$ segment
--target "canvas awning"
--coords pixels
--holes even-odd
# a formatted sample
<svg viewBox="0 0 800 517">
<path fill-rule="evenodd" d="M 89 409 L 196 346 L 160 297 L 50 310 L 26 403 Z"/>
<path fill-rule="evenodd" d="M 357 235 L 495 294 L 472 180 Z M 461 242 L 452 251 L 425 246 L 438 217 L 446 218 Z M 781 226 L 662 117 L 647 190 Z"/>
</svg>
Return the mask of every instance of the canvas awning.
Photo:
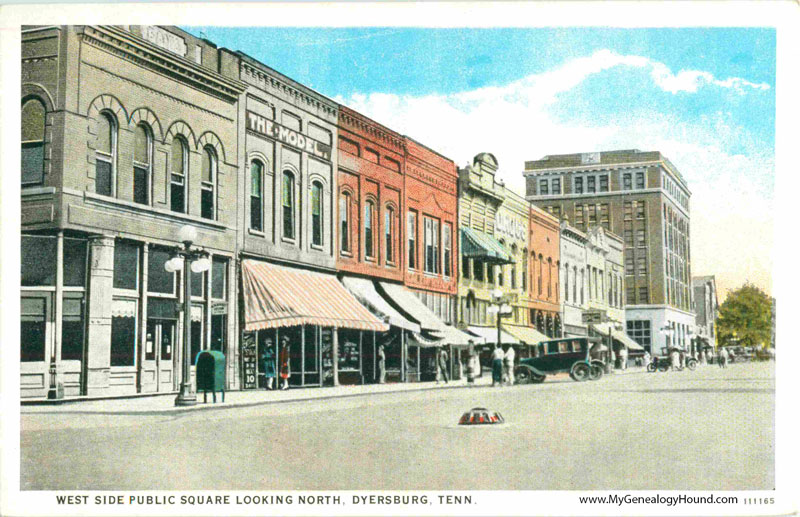
<svg viewBox="0 0 800 517">
<path fill-rule="evenodd" d="M 461 239 L 460 250 L 463 257 L 479 259 L 492 262 L 501 263 L 508 263 L 513 262 L 510 252 L 505 246 L 491 236 L 463 226 L 460 230 Z"/>
<path fill-rule="evenodd" d="M 412 318 L 418 322 L 422 331 L 426 332 L 425 340 L 438 339 L 439 345 L 467 345 L 470 339 L 476 343 L 480 341 L 467 334 L 453 327 L 446 324 L 433 313 L 420 299 L 402 285 L 383 282 L 378 282 L 379 294 L 383 294 Z"/>
<path fill-rule="evenodd" d="M 528 345 L 534 345 L 550 339 L 548 337 L 532 327 L 520 325 L 504 324 L 501 328 L 506 331 L 522 343 Z"/>
<path fill-rule="evenodd" d="M 610 330 L 613 338 L 630 350 L 640 351 L 644 351 L 644 348 L 626 334 L 624 331 L 613 328 L 610 323 L 602 323 L 598 324 L 593 324 L 592 328 L 597 332 L 603 336 L 608 336 Z"/>
<path fill-rule="evenodd" d="M 308 271 L 284 267 L 253 260 L 243 260 L 242 265 L 242 278 L 244 299 L 245 327 L 246 331 L 301 325 L 317 325 L 327 327 L 348 328 L 361 330 L 388 331 L 389 325 L 379 320 L 355 299 L 334 276 Z"/>
<path fill-rule="evenodd" d="M 345 276 L 341 281 L 350 293 L 363 305 L 378 318 L 388 322 L 392 325 L 413 332 L 420 332 L 420 325 L 410 321 L 404 317 L 387 302 L 376 290 L 373 281 L 368 279 Z"/>
<path fill-rule="evenodd" d="M 469 326 L 468 331 L 484 339 L 486 343 L 496 343 L 497 339 L 497 327 L 491 327 Z M 501 329 L 501 344 L 519 344 L 519 340 L 507 332 Z"/>
</svg>

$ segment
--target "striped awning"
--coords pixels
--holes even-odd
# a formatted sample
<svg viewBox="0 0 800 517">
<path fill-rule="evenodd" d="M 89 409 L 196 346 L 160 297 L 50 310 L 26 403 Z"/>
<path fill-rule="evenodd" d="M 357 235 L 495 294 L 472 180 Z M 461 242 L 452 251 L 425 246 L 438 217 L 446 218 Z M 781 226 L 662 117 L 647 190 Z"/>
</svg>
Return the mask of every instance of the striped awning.
<svg viewBox="0 0 800 517">
<path fill-rule="evenodd" d="M 242 276 L 244 300 L 245 326 L 246 331 L 302 325 L 312 325 L 363 330 L 388 331 L 389 325 L 379 320 L 357 301 L 334 276 L 302 270 L 288 268 L 253 260 L 243 260 L 242 265 Z"/>
<path fill-rule="evenodd" d="M 372 280 L 364 278 L 358 278 L 350 276 L 344 276 L 341 281 L 350 293 L 365 307 L 378 318 L 388 322 L 392 325 L 401 328 L 414 332 L 420 332 L 420 328 L 419 324 L 411 322 L 406 319 L 385 300 L 376 290 Z"/>
<path fill-rule="evenodd" d="M 522 343 L 529 345 L 534 345 L 540 342 L 550 340 L 548 337 L 534 328 L 522 325 L 503 324 L 501 328 L 516 338 Z"/>
<path fill-rule="evenodd" d="M 460 250 L 463 257 L 479 259 L 492 262 L 501 263 L 510 263 L 514 261 L 509 251 L 505 246 L 491 236 L 467 227 L 461 227 L 461 239 Z"/>
<path fill-rule="evenodd" d="M 497 331 L 496 327 L 469 326 L 468 331 L 473 334 L 484 339 L 486 344 L 495 344 L 497 341 Z M 504 330 L 501 330 L 501 344 L 511 344 L 516 345 L 521 341 Z"/>
</svg>

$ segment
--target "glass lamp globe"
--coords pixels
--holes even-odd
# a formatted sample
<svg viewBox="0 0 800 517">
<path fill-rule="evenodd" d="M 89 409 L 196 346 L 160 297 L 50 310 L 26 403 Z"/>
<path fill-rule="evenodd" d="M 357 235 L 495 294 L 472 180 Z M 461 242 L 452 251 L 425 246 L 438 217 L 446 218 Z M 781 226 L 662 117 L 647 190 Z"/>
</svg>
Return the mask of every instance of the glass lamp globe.
<svg viewBox="0 0 800 517">
<path fill-rule="evenodd" d="M 495 314 L 498 313 L 499 309 L 498 306 L 494 305 L 490 305 L 487 309 L 487 313 L 491 314 Z"/>
<path fill-rule="evenodd" d="M 505 304 L 503 304 L 500 308 L 500 313 L 503 314 L 510 314 L 512 311 L 511 307 L 509 305 Z"/>
<path fill-rule="evenodd" d="M 501 290 L 494 288 L 490 293 L 491 297 L 495 299 L 500 298 L 502 295 L 502 291 L 499 291 Z"/>
<path fill-rule="evenodd" d="M 178 235 L 179 240 L 184 243 L 190 243 L 195 241 L 197 237 L 197 231 L 195 227 L 191 225 L 183 225 L 180 229 Z"/>
<path fill-rule="evenodd" d="M 210 268 L 211 264 L 209 259 L 204 257 L 195 261 L 191 265 L 191 270 L 195 273 L 201 273 L 208 270 Z"/>
</svg>

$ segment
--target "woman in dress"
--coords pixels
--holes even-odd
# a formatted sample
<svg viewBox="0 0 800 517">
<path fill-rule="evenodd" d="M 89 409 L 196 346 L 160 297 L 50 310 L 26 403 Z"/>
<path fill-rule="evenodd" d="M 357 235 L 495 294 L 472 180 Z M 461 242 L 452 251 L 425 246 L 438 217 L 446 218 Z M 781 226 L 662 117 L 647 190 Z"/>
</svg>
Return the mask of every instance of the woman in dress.
<svg viewBox="0 0 800 517">
<path fill-rule="evenodd" d="M 274 378 L 276 377 L 275 354 L 272 340 L 268 338 L 265 341 L 263 345 L 261 357 L 261 369 L 265 376 L 265 387 L 268 391 L 273 389 Z"/>
<path fill-rule="evenodd" d="M 289 339 L 286 336 L 281 339 L 281 346 L 279 358 L 281 385 L 281 390 L 285 390 L 289 388 L 290 366 Z"/>
</svg>

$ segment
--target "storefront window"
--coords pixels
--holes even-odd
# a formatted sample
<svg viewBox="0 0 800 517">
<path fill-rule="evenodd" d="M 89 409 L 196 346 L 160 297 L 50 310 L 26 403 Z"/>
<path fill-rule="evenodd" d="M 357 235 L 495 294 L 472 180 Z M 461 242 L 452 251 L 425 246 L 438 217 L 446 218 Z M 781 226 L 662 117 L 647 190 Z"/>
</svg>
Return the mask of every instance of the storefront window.
<svg viewBox="0 0 800 517">
<path fill-rule="evenodd" d="M 203 349 L 204 335 L 204 329 L 203 306 L 193 304 L 191 308 L 191 339 L 190 360 L 192 365 L 194 365 L 197 355 Z"/>
<path fill-rule="evenodd" d="M 147 288 L 148 292 L 168 294 L 174 295 L 176 291 L 175 273 L 170 273 L 165 270 L 164 266 L 172 257 L 172 253 L 167 249 L 155 247 L 150 247 L 148 257 L 148 284 Z"/>
<path fill-rule="evenodd" d="M 110 365 L 114 367 L 135 365 L 136 329 L 137 313 L 138 309 L 136 300 L 115 299 L 112 308 Z"/>
<path fill-rule="evenodd" d="M 360 363 L 360 348 L 359 344 L 360 336 L 360 331 L 350 330 L 339 330 L 339 352 L 338 365 L 339 371 L 359 371 Z"/>
<path fill-rule="evenodd" d="M 84 331 L 83 296 L 70 293 L 64 295 L 63 303 L 61 347 L 61 356 L 62 360 L 82 360 L 83 356 Z"/>
<path fill-rule="evenodd" d="M 226 299 L 227 283 L 227 273 L 228 261 L 225 259 L 215 257 L 212 261 L 212 298 L 221 299 Z"/>
<path fill-rule="evenodd" d="M 138 286 L 139 246 L 135 243 L 129 241 L 117 240 L 115 244 L 114 255 L 114 268 L 113 287 L 117 288 L 135 290 Z"/>
<path fill-rule="evenodd" d="M 53 236 L 41 236 L 23 235 L 21 239 L 21 286 L 54 286 L 56 273 L 57 243 L 57 238 Z"/>
<path fill-rule="evenodd" d="M 22 362 L 27 362 L 44 361 L 45 356 L 46 338 L 46 307 L 47 300 L 43 297 L 21 297 L 21 313 L 20 354 Z"/>
<path fill-rule="evenodd" d="M 64 286 L 75 287 L 85 287 L 87 247 L 87 241 L 80 239 L 65 238 L 63 246 L 63 282 Z"/>
</svg>

